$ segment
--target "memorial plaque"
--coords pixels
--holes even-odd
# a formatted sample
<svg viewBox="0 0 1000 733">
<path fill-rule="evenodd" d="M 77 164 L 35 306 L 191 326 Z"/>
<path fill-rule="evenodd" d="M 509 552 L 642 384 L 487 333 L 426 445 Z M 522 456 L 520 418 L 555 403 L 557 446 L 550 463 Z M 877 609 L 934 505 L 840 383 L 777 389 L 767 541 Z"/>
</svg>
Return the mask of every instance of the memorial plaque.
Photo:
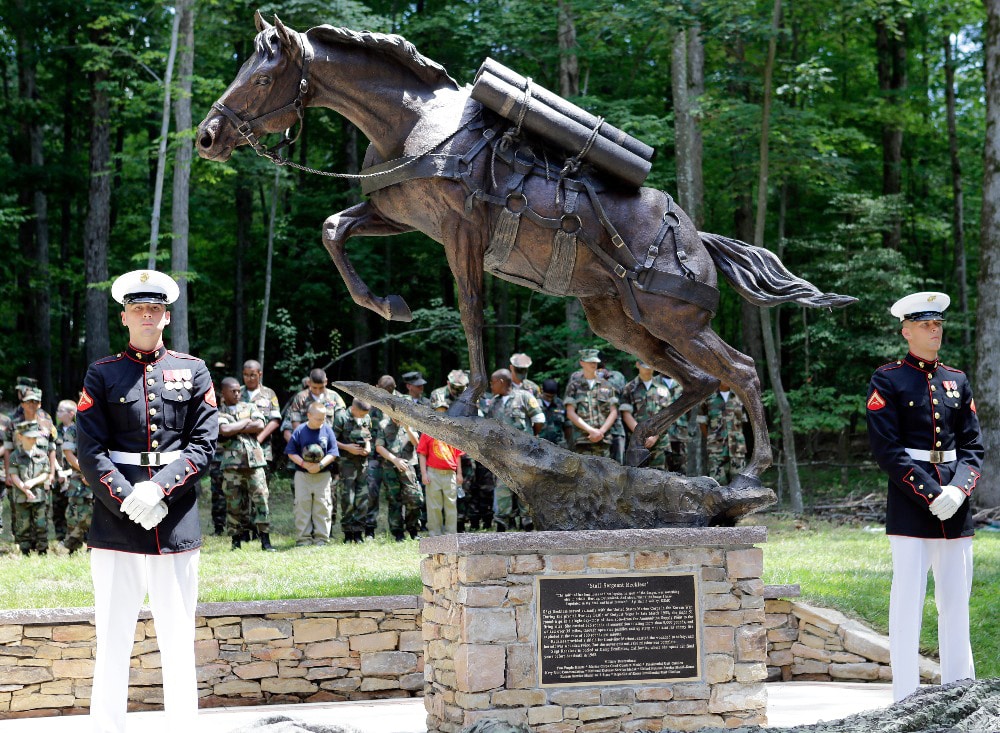
<svg viewBox="0 0 1000 733">
<path fill-rule="evenodd" d="M 648 575 L 581 575 L 537 578 L 539 660 L 540 686 L 553 686 L 683 681 L 699 679 L 701 675 L 699 618 L 696 576 L 692 573 Z"/>
</svg>

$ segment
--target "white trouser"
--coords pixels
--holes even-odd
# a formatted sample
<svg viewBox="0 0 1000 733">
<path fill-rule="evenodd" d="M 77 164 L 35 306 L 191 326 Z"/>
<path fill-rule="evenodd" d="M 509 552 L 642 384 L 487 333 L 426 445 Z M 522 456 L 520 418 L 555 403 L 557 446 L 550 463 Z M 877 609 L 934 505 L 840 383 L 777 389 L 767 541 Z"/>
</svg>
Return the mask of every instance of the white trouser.
<svg viewBox="0 0 1000 733">
<path fill-rule="evenodd" d="M 130 660 L 139 610 L 148 591 L 161 658 L 165 710 L 168 729 L 178 731 L 192 730 L 195 726 L 198 704 L 194 646 L 195 636 L 195 613 L 198 589 L 199 550 L 165 555 L 144 555 L 92 548 L 90 555 L 95 597 L 95 619 L 97 642 L 90 712 L 91 730 L 95 733 L 125 733 Z"/>
<path fill-rule="evenodd" d="M 933 568 L 935 583 L 935 598 L 938 614 L 938 638 L 940 654 L 942 684 L 975 676 L 969 629 L 969 599 L 971 592 L 973 572 L 972 538 L 950 539 L 927 539 L 898 536 L 889 536 L 893 565 L 889 615 L 890 650 L 894 700 L 899 701 L 916 690 L 919 683 L 919 641 L 928 570 Z"/>
</svg>

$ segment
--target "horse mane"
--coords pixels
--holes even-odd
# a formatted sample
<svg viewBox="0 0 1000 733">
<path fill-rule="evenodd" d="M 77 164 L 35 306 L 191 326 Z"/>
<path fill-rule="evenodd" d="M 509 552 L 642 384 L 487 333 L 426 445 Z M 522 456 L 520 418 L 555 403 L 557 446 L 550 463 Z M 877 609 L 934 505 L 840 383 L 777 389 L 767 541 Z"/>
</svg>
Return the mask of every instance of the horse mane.
<svg viewBox="0 0 1000 733">
<path fill-rule="evenodd" d="M 309 29 L 305 35 L 332 42 L 361 46 L 384 54 L 408 67 L 420 80 L 433 84 L 444 84 L 458 90 L 459 86 L 447 72 L 443 66 L 418 52 L 415 46 L 400 35 L 365 31 L 355 31 L 347 28 L 321 25 Z"/>
</svg>

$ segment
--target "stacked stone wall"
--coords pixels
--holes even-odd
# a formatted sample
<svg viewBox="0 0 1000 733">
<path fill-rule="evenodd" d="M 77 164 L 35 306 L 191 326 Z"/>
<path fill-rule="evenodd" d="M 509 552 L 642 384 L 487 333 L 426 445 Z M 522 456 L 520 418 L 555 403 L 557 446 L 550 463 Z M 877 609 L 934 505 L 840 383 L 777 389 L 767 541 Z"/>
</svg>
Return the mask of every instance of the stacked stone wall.
<svg viewBox="0 0 1000 733">
<path fill-rule="evenodd" d="M 788 596 L 799 595 L 797 586 L 769 586 L 765 606 L 768 652 L 768 681 L 808 681 L 887 682 L 892 680 L 888 638 L 839 612 L 792 600 Z M 932 659 L 920 657 L 921 682 L 931 684 L 940 684 L 939 665 Z"/>
<path fill-rule="evenodd" d="M 196 619 L 196 655 L 200 707 L 374 699 L 421 696 L 424 683 L 420 603 L 416 596 L 239 603 L 199 604 Z M 92 608 L 0 613 L 0 719 L 88 712 L 94 664 L 95 633 Z M 130 671 L 129 710 L 162 708 L 160 656 L 153 622 L 146 610 L 137 623 Z"/>
</svg>

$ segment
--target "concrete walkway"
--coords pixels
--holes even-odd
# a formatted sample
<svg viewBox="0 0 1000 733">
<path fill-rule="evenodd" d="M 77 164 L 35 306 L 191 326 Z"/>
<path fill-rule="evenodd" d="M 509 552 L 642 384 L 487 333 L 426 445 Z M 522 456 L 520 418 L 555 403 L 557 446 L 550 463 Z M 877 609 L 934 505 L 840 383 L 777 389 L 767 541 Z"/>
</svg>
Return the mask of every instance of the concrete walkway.
<svg viewBox="0 0 1000 733">
<path fill-rule="evenodd" d="M 282 713 L 307 723 L 334 723 L 356 727 L 364 733 L 426 733 L 425 714 L 422 698 L 400 700 L 286 705 L 206 709 L 200 712 L 197 728 L 182 733 L 225 733 L 269 714 Z M 891 686 L 885 684 L 792 682 L 767 684 L 769 725 L 787 727 L 837 719 L 858 712 L 886 707 L 892 703 Z M 0 733 L 79 733 L 87 731 L 86 720 L 79 716 L 54 717 L 0 721 Z M 163 712 L 140 712 L 128 714 L 128 733 L 179 733 L 167 729 Z"/>
</svg>

